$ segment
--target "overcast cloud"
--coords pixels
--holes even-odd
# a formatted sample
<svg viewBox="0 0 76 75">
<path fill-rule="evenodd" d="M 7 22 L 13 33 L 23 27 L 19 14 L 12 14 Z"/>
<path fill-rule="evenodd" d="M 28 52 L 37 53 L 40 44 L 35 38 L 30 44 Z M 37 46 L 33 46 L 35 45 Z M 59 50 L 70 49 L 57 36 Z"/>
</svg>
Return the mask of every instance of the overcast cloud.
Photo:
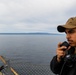
<svg viewBox="0 0 76 75">
<path fill-rule="evenodd" d="M 76 0 L 0 0 L 0 33 L 4 32 L 8 33 L 6 32 L 12 33 L 10 32 L 14 33 L 12 32 L 16 33 L 14 32 L 18 33 L 16 32 L 20 33 L 19 32 L 23 33 L 32 32 L 57 32 L 56 29 L 57 25 L 62 24 L 64 24 L 67 20 L 69 18 L 73 16 L 76 16 Z"/>
</svg>

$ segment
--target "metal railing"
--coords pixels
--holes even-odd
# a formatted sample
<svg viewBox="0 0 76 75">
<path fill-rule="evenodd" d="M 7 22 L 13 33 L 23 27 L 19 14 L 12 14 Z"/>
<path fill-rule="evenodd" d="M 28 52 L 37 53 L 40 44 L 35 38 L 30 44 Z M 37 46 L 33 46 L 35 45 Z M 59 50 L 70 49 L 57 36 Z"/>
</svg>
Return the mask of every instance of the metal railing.
<svg viewBox="0 0 76 75">
<path fill-rule="evenodd" d="M 1 73 L 0 71 L 1 74 L 0 75 L 20 75 L 11 67 L 10 63 L 10 60 L 5 58 L 2 56 L 0 56 L 0 59 L 3 63 L 4 64 L 0 67 L 1 71 L 0 69 Z"/>
</svg>

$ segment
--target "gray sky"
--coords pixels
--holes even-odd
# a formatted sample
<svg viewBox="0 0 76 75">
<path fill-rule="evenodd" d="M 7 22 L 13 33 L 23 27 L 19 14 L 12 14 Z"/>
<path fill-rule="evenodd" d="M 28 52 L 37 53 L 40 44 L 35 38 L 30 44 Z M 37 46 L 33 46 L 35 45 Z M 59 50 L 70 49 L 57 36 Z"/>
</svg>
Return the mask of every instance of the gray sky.
<svg viewBox="0 0 76 75">
<path fill-rule="evenodd" d="M 25 32 L 23 33 L 34 32 L 49 32 L 49 33 L 53 32 L 57 32 L 56 27 L 60 24 L 65 24 L 65 22 L 66 22 L 68 18 L 75 16 L 76 16 L 76 0 L 0 0 L 0 33 L 4 32 L 8 33 L 7 32 L 11 33 L 15 32 L 13 33 L 17 32 L 15 33 L 19 32 L 17 33 L 21 32 L 19 33 Z"/>
</svg>

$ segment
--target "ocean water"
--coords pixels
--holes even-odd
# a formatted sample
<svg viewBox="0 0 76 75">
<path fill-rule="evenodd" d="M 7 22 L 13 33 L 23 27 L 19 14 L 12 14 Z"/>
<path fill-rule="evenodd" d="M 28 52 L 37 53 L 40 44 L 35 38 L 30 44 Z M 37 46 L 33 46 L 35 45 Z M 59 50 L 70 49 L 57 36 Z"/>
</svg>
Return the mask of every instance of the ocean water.
<svg viewBox="0 0 76 75">
<path fill-rule="evenodd" d="M 20 75 L 55 75 L 51 72 L 50 67 L 50 62 L 52 58 L 56 53 L 56 49 L 57 45 L 58 42 L 62 42 L 66 40 L 65 37 L 65 35 L 0 35 L 0 55 L 1 55 L 5 57 L 10 60 L 10 64 L 19 74 Z"/>
</svg>

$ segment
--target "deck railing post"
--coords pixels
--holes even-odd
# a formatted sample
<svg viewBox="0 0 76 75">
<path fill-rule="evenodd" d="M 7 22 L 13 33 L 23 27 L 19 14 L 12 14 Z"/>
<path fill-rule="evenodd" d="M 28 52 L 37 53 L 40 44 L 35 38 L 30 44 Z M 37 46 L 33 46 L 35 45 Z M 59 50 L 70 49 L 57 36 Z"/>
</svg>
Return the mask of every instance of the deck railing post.
<svg viewBox="0 0 76 75">
<path fill-rule="evenodd" d="M 6 63 L 7 67 L 6 67 L 8 75 L 12 75 L 11 69 L 10 66 L 10 60 L 8 60 L 10 59 L 6 60 Z"/>
</svg>

